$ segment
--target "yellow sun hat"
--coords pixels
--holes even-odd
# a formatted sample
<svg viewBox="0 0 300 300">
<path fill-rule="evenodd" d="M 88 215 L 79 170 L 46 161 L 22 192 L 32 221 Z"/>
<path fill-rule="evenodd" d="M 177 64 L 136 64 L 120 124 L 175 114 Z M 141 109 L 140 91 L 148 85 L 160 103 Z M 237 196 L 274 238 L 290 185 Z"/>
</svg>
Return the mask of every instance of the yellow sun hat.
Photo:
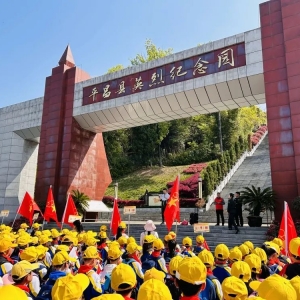
<svg viewBox="0 0 300 300">
<path fill-rule="evenodd" d="M 130 242 L 135 242 L 136 244 L 136 242 L 135 238 L 131 236 L 131 238 L 130 236 L 127 240 L 127 244 L 132 243 Z"/>
<path fill-rule="evenodd" d="M 31 263 L 34 262 L 36 262 L 38 258 L 38 250 L 37 252 L 36 247 L 30 246 L 32 247 L 28 247 L 23 251 L 21 252 L 20 256 L 21 260 L 25 260 Z"/>
<path fill-rule="evenodd" d="M 52 265 L 54 266 L 58 266 L 62 265 L 67 262 L 76 262 L 76 259 L 71 257 L 70 257 L 68 253 L 64 251 L 60 251 L 54 255 L 54 257 L 52 261 Z"/>
<path fill-rule="evenodd" d="M 25 292 L 19 288 L 14 286 L 15 285 L 7 285 L 0 287 L 0 299 L 11 300 L 28 300 L 28 298 Z"/>
<path fill-rule="evenodd" d="M 200 244 L 203 244 L 205 240 L 203 236 L 204 235 L 198 235 L 196 238 L 196 242 Z"/>
<path fill-rule="evenodd" d="M 82 296 L 84 291 L 89 285 L 90 281 L 88 277 L 84 274 L 78 274 L 76 275 L 68 274 L 57 279 L 53 287 L 51 292 L 52 300 L 70 300 L 81 299 Z"/>
<path fill-rule="evenodd" d="M 83 258 L 90 259 L 100 259 L 100 257 L 96 247 L 94 246 L 90 246 L 88 247 L 87 247 L 83 254 Z"/>
<path fill-rule="evenodd" d="M 113 290 L 118 291 L 128 290 L 129 289 L 135 287 L 135 286 L 137 282 L 136 275 L 133 269 L 129 265 L 122 263 L 121 263 L 114 268 L 111 274 L 111 286 Z M 124 288 L 120 287 L 124 284 L 127 284 L 126 288 Z"/>
<path fill-rule="evenodd" d="M 214 254 L 215 252 L 215 258 L 223 260 L 227 260 L 229 257 L 229 251 L 228 247 L 224 244 L 220 244 L 216 246 L 215 250 Z"/>
<path fill-rule="evenodd" d="M 225 279 L 222 283 L 223 297 L 224 300 L 233 300 L 231 299 L 240 300 L 246 300 L 248 296 L 248 292 L 247 288 L 245 284 L 241 279 L 237 278 L 234 276 L 230 276 Z"/>
<path fill-rule="evenodd" d="M 31 272 L 39 268 L 39 264 L 36 263 L 32 264 L 29 262 L 25 260 L 23 260 L 17 263 L 13 266 L 11 271 L 11 275 L 14 280 L 19 280 L 26 276 Z"/>
<path fill-rule="evenodd" d="M 162 282 L 156 279 L 150 279 L 143 283 L 140 287 L 138 294 L 137 300 L 172 300 L 172 297 L 168 287 Z"/>
<path fill-rule="evenodd" d="M 164 245 L 161 239 L 155 239 L 153 242 L 153 249 L 157 251 L 164 249 Z"/>
<path fill-rule="evenodd" d="M 176 274 L 176 271 L 178 271 L 179 264 L 182 262 L 183 258 L 183 257 L 178 255 L 178 256 L 173 257 L 170 262 L 169 265 L 169 273 L 173 276 L 177 275 Z"/>
<path fill-rule="evenodd" d="M 122 221 L 122 223 L 121 221 L 118 227 L 124 229 L 126 229 L 127 228 L 126 223 Z"/>
<path fill-rule="evenodd" d="M 191 238 L 187 236 L 188 237 L 185 237 L 183 238 L 182 243 L 183 245 L 188 247 L 192 246 L 192 239 Z"/>
<path fill-rule="evenodd" d="M 242 261 L 236 261 L 238 262 L 234 262 L 231 267 L 231 275 L 242 280 L 244 282 L 249 282 L 251 278 L 251 271 L 250 267 L 246 262 Z"/>
<path fill-rule="evenodd" d="M 250 282 L 250 288 L 257 292 L 260 297 L 273 300 L 297 300 L 297 294 L 290 281 L 276 274 L 273 274 L 267 278 L 262 282 L 258 281 L 254 281 Z"/>
<path fill-rule="evenodd" d="M 297 299 L 300 299 L 300 276 L 297 276 L 293 277 L 290 281 L 290 282 L 295 290 L 297 294 Z"/>
<path fill-rule="evenodd" d="M 229 259 L 234 262 L 237 261 L 241 261 L 242 259 L 242 253 L 238 247 L 237 246 L 233 248 L 232 248 L 229 253 Z"/>
<path fill-rule="evenodd" d="M 251 270 L 251 272 L 253 272 L 257 274 L 260 274 L 261 270 L 261 260 L 259 256 L 253 253 L 245 257 L 244 262 L 246 262 L 249 266 Z"/>
<path fill-rule="evenodd" d="M 260 257 L 262 263 L 265 264 L 266 264 L 268 260 L 267 257 L 266 253 L 262 248 L 256 247 L 253 251 L 252 255 L 253 254 L 255 254 Z"/>
<path fill-rule="evenodd" d="M 198 255 L 199 259 L 208 267 L 213 267 L 214 263 L 214 258 L 212 253 L 206 249 L 203 249 Z"/>
<path fill-rule="evenodd" d="M 164 282 L 165 278 L 165 273 L 156 269 L 157 268 L 152 267 L 151 269 L 147 270 L 144 274 L 144 282 L 151 279 L 156 279 L 160 281 Z"/>
<path fill-rule="evenodd" d="M 121 246 L 128 244 L 127 243 L 127 238 L 128 237 L 122 236 L 120 237 L 119 237 L 117 241 L 120 245 Z"/>
<path fill-rule="evenodd" d="M 123 253 L 120 249 L 119 247 L 110 247 L 108 251 L 108 258 L 111 260 L 116 260 L 121 257 Z"/>
<path fill-rule="evenodd" d="M 34 223 L 32 226 L 32 228 L 37 229 L 39 229 L 41 226 L 42 225 L 38 223 Z"/>
<path fill-rule="evenodd" d="M 20 225 L 20 229 L 27 229 L 30 227 L 25 223 L 23 223 Z"/>
</svg>

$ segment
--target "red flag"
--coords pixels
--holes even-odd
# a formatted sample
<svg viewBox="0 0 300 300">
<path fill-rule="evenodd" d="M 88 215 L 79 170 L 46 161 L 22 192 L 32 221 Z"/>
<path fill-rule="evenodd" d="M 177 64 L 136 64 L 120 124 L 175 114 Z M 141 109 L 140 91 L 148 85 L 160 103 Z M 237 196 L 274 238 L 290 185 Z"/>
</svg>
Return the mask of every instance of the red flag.
<svg viewBox="0 0 300 300">
<path fill-rule="evenodd" d="M 24 196 L 23 200 L 17 212 L 19 214 L 28 219 L 30 223 L 31 226 L 34 212 L 33 204 L 33 200 L 31 196 L 30 196 L 28 192 L 26 192 Z"/>
<path fill-rule="evenodd" d="M 65 210 L 62 221 L 62 223 L 67 224 L 73 227 L 74 226 L 73 224 L 68 222 L 69 216 L 72 215 L 78 215 L 78 213 L 73 199 L 71 195 L 69 193 L 66 205 Z"/>
<path fill-rule="evenodd" d="M 112 217 L 110 225 L 110 229 L 111 229 L 113 235 L 115 235 L 117 234 L 117 230 L 119 225 L 121 221 L 121 218 L 120 213 L 118 207 L 117 201 L 115 198 L 113 208 Z"/>
<path fill-rule="evenodd" d="M 44 213 L 44 218 L 48 223 L 50 220 L 50 219 L 54 220 L 60 228 L 61 224 L 58 221 L 57 216 L 55 204 L 52 190 L 52 186 L 50 186 L 48 192 L 46 205 Z"/>
<path fill-rule="evenodd" d="M 164 213 L 164 217 L 166 221 L 166 225 L 169 231 L 170 231 L 174 220 L 180 221 L 180 216 L 179 197 L 179 176 L 176 177 L 176 178 L 170 194 L 170 198 L 168 199 Z"/>
<path fill-rule="evenodd" d="M 33 205 L 33 210 L 35 211 L 39 211 L 43 217 L 43 215 L 42 212 L 38 205 L 37 204 L 34 199 L 32 199 Z"/>
<path fill-rule="evenodd" d="M 203 244 L 203 246 L 206 250 L 210 251 L 210 249 L 206 241 L 206 239 Z"/>
<path fill-rule="evenodd" d="M 279 231 L 278 236 L 284 243 L 284 247 L 283 254 L 288 255 L 289 244 L 292 239 L 297 237 L 297 232 L 291 215 L 290 212 L 287 202 L 284 202 L 284 210 L 281 222 Z"/>
</svg>

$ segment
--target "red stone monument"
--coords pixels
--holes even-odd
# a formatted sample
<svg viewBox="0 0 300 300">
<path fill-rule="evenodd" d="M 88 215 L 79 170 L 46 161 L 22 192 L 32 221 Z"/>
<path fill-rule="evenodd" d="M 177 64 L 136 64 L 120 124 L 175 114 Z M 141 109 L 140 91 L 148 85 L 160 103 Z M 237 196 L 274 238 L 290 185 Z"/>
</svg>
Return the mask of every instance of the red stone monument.
<svg viewBox="0 0 300 300">
<path fill-rule="evenodd" d="M 101 200 L 107 187 L 111 182 L 111 178 L 103 141 L 102 133 L 94 133 L 82 129 L 73 117 L 73 110 L 74 88 L 76 83 L 86 80 L 90 78 L 89 74 L 74 65 L 75 64 L 70 47 L 68 45 L 59 62 L 59 66 L 52 69 L 52 75 L 46 78 L 40 142 L 38 157 L 37 179 L 35 189 L 35 198 L 38 203 L 44 205 L 47 197 L 47 192 L 50 185 L 52 185 L 58 213 L 60 218 L 63 212 L 65 205 L 67 193 L 74 189 L 78 189 L 86 194 L 92 199 L 97 199 Z"/>
</svg>

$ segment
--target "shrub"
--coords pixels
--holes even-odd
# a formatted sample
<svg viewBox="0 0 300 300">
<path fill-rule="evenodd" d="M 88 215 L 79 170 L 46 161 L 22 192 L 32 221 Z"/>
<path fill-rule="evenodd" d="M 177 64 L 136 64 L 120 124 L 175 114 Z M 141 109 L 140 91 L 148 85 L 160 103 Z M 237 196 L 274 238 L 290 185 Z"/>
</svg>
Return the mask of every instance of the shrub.
<svg viewBox="0 0 300 300">
<path fill-rule="evenodd" d="M 199 173 L 204 169 L 207 167 L 207 163 L 200 163 L 196 164 L 191 164 L 188 168 L 183 171 L 183 173 L 190 174 Z"/>
</svg>

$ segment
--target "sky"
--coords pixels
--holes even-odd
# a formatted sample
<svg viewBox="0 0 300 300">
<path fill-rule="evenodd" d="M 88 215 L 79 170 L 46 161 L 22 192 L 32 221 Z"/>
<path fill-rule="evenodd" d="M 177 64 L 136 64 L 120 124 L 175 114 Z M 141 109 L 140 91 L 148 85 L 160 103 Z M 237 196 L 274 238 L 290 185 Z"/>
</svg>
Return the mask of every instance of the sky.
<svg viewBox="0 0 300 300">
<path fill-rule="evenodd" d="M 109 68 L 118 64 L 126 66 L 131 65 L 129 59 L 140 53 L 145 53 L 145 39 L 151 39 L 155 45 L 163 49 L 172 48 L 175 53 L 205 43 L 260 27 L 259 16 L 259 3 L 266 2 L 262 0 L 212 0 L 208 1 L 198 0 L 115 0 L 111 1 L 95 0 L 30 0 L 26 1 L 16 0 L 10 0 L 1 2 L 0 19 L 0 108 L 5 106 L 43 96 L 44 92 L 45 78 L 50 75 L 52 68 L 56 66 L 67 45 L 70 44 L 76 65 L 88 72 L 93 77 L 105 74 Z"/>
</svg>

